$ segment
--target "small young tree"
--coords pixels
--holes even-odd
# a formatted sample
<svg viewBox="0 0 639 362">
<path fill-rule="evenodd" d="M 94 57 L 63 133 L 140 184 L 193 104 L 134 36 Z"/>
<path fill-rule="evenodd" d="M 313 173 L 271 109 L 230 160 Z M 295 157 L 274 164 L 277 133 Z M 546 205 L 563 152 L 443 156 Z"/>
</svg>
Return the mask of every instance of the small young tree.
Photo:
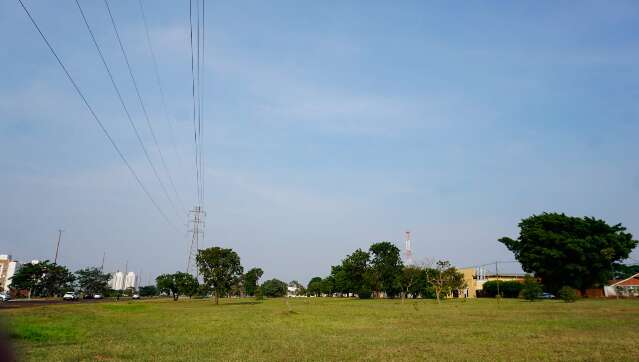
<svg viewBox="0 0 639 362">
<path fill-rule="evenodd" d="M 238 254 L 231 249 L 227 249 L 218 247 L 213 247 L 199 250 L 196 259 L 200 273 L 204 279 L 204 283 L 215 293 L 215 303 L 219 305 L 219 297 L 227 295 L 238 278 L 242 276 L 243 271 Z"/>
<path fill-rule="evenodd" d="M 458 272 L 456 268 L 452 267 L 449 261 L 439 260 L 436 264 L 431 273 L 428 273 L 429 281 L 432 284 L 438 304 L 442 298 L 448 295 L 455 290 L 460 290 L 466 287 L 466 284 L 464 280 L 463 274 Z"/>
<path fill-rule="evenodd" d="M 576 290 L 568 286 L 564 286 L 559 290 L 558 294 L 560 299 L 561 299 L 565 302 L 575 302 L 578 298 Z"/>
<path fill-rule="evenodd" d="M 416 266 L 404 266 L 402 272 L 401 280 L 402 292 L 402 304 L 409 293 L 415 292 L 414 287 L 419 281 L 420 277 L 422 274 L 422 269 Z"/>
<path fill-rule="evenodd" d="M 523 287 L 521 291 L 521 295 L 525 300 L 533 301 L 539 298 L 543 291 L 542 287 L 536 279 L 532 275 L 527 274 L 524 279 Z"/>
</svg>

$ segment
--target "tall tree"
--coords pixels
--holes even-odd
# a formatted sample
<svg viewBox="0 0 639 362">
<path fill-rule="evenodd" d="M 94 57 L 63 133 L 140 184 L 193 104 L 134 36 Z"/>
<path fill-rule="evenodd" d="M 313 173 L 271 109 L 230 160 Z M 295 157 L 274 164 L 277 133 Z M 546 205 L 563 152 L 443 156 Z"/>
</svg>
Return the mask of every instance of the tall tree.
<svg viewBox="0 0 639 362">
<path fill-rule="evenodd" d="M 376 278 L 379 282 L 377 292 L 382 291 L 389 297 L 395 296 L 401 289 L 401 276 L 403 265 L 400 255 L 400 250 L 390 242 L 384 241 L 371 245 L 370 250 L 371 255 L 372 255 L 371 266 Z"/>
<path fill-rule="evenodd" d="M 35 292 L 40 284 L 45 272 L 42 267 L 41 263 L 34 264 L 32 263 L 26 263 L 19 268 L 15 273 L 11 279 L 11 287 L 17 290 L 27 290 L 29 299 L 33 295 L 37 295 L 33 292 Z"/>
<path fill-rule="evenodd" d="M 321 277 L 313 277 L 309 282 L 307 286 L 307 293 L 310 295 L 314 296 L 318 296 L 322 293 L 321 289 L 322 279 Z"/>
<path fill-rule="evenodd" d="M 370 254 L 360 249 L 358 249 L 351 254 L 347 256 L 342 262 L 341 268 L 344 273 L 346 281 L 346 287 L 347 291 L 356 294 L 362 289 L 370 286 L 366 285 L 365 274 L 369 267 Z"/>
<path fill-rule="evenodd" d="M 627 258 L 637 243 L 621 224 L 610 226 L 604 221 L 589 217 L 579 218 L 556 213 L 544 213 L 524 219 L 519 223 L 520 235 L 516 240 L 506 237 L 499 239 L 515 256 L 525 271 L 541 278 L 543 283 L 547 289 L 556 292 L 563 286 L 569 286 L 584 291 L 588 288 L 605 283 L 610 278 L 613 263 Z"/>
<path fill-rule="evenodd" d="M 157 289 L 161 292 L 173 297 L 173 301 L 177 301 L 179 297 L 179 290 L 175 280 L 175 274 L 162 274 L 156 277 L 156 281 Z"/>
<path fill-rule="evenodd" d="M 12 287 L 19 290 L 24 289 L 28 290 L 29 296 L 51 296 L 63 294 L 67 289 L 71 288 L 75 278 L 71 272 L 65 267 L 61 265 L 51 263 L 47 260 L 37 263 L 28 263 L 23 265 L 15 274 L 12 278 Z"/>
<path fill-rule="evenodd" d="M 77 281 L 78 286 L 82 292 L 86 295 L 103 294 L 108 288 L 108 283 L 110 276 L 108 273 L 104 273 L 99 269 L 95 267 L 91 267 L 76 271 Z"/>
<path fill-rule="evenodd" d="M 254 296 L 256 291 L 258 287 L 258 282 L 263 274 L 263 270 L 260 268 L 253 268 L 244 274 L 244 286 L 245 294 L 249 296 Z"/>
<path fill-rule="evenodd" d="M 335 291 L 335 281 L 333 277 L 334 276 L 329 275 L 321 281 L 320 286 L 321 292 L 322 294 L 326 294 L 328 296 L 332 296 Z"/>
<path fill-rule="evenodd" d="M 200 273 L 202 276 L 206 285 L 214 291 L 215 295 L 215 303 L 219 305 L 219 297 L 227 295 L 233 285 L 242 275 L 243 271 L 238 254 L 231 249 L 227 249 L 218 247 L 212 247 L 203 250 L 199 250 L 196 259 Z"/>
</svg>

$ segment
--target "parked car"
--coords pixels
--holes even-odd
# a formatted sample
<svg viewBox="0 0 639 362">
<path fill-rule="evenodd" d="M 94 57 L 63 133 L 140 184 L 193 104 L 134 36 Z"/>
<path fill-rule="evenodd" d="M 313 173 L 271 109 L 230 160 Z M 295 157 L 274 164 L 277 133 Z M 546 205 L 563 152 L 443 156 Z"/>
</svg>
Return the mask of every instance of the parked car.
<svg viewBox="0 0 639 362">
<path fill-rule="evenodd" d="M 78 297 L 76 293 L 74 292 L 68 292 L 64 294 L 63 299 L 63 300 L 67 301 L 74 300 L 78 300 Z"/>
<path fill-rule="evenodd" d="M 103 296 L 100 294 L 95 294 L 94 296 L 93 294 L 93 299 L 103 299 Z"/>
<path fill-rule="evenodd" d="M 555 299 L 555 295 L 551 293 L 545 292 L 540 295 L 541 300 L 542 299 Z"/>
<path fill-rule="evenodd" d="M 0 293 L 0 301 L 5 302 L 10 300 L 11 298 L 9 294 L 5 292 L 1 292 L 3 293 Z"/>
<path fill-rule="evenodd" d="M 140 295 L 136 293 L 137 294 L 133 294 L 132 296 L 132 300 L 133 299 L 135 300 L 140 299 Z"/>
</svg>

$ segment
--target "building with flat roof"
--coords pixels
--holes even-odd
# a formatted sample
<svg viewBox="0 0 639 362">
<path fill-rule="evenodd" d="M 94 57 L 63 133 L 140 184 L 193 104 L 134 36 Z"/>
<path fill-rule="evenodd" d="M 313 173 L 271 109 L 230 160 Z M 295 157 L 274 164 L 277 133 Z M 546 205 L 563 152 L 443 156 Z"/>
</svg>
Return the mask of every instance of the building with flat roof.
<svg viewBox="0 0 639 362">
<path fill-rule="evenodd" d="M 8 291 L 11 283 L 11 279 L 15 273 L 19 266 L 19 262 L 12 260 L 11 255 L 6 254 L 2 254 L 0 257 L 0 291 Z"/>
</svg>

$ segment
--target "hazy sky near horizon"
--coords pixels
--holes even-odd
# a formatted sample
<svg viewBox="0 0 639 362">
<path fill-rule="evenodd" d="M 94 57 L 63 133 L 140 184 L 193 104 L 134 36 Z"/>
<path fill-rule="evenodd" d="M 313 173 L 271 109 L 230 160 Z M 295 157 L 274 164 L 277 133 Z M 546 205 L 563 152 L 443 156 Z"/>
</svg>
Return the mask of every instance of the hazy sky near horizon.
<svg viewBox="0 0 639 362">
<path fill-rule="evenodd" d="M 519 219 L 548 210 L 602 218 L 611 223 L 623 223 L 635 236 L 639 233 L 639 3 L 633 1 L 492 1 L 457 3 L 424 1 L 206 2 L 205 110 L 204 127 L 206 235 L 201 247 L 217 244 L 238 251 L 246 268 L 261 266 L 267 278 L 307 280 L 314 275 L 326 275 L 346 254 L 380 240 L 402 241 L 404 230 L 411 230 L 416 258 L 449 259 L 458 267 L 482 264 L 497 260 L 513 260 L 512 254 L 496 240 L 503 236 L 517 236 Z M 0 2 L 0 251 L 22 260 L 53 258 L 58 228 L 65 228 L 59 261 L 74 269 L 99 263 L 105 251 L 107 270 L 124 269 L 125 262 L 145 278 L 185 268 L 189 241 L 185 214 L 172 211 L 149 167 L 123 113 L 73 1 L 24 1 L 141 178 L 180 231 L 167 227 L 99 129 L 16 1 Z M 187 1 L 143 1 L 165 91 L 173 138 L 162 108 L 137 1 L 110 1 L 160 144 L 186 209 L 195 204 L 195 183 Z M 102 1 L 80 0 L 151 155 L 161 173 L 160 160 L 144 121 Z"/>
</svg>

